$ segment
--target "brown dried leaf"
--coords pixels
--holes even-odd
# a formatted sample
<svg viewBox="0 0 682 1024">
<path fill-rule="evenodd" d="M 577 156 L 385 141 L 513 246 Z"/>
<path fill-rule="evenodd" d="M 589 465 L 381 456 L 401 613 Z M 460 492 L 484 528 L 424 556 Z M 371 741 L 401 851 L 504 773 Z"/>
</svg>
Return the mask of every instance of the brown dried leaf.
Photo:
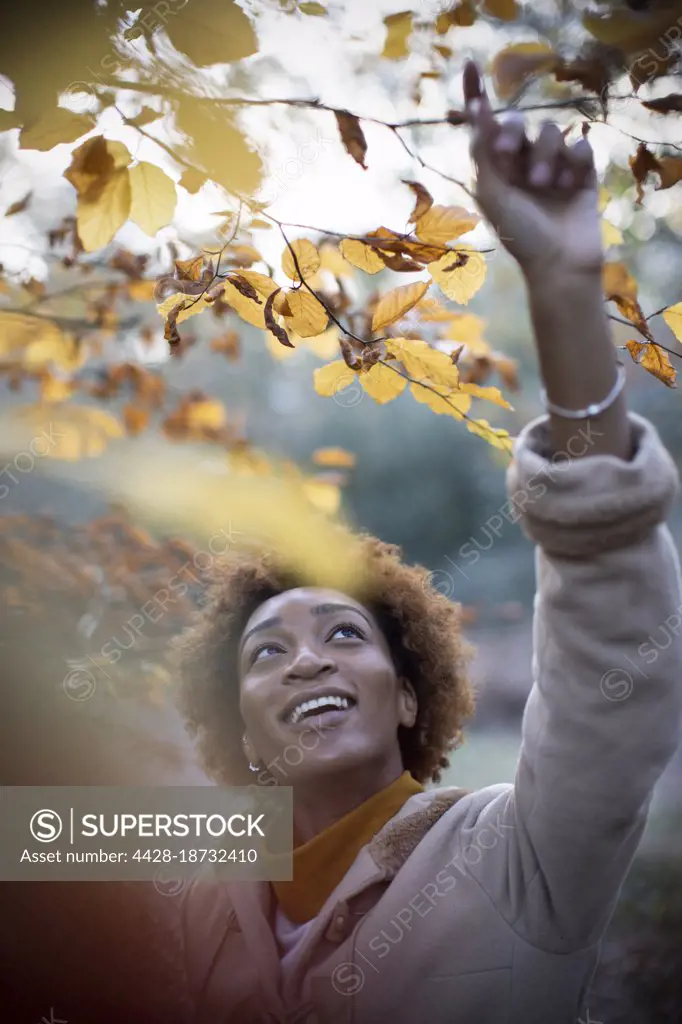
<svg viewBox="0 0 682 1024">
<path fill-rule="evenodd" d="M 625 344 L 633 359 L 633 360 L 670 388 L 676 388 L 676 373 L 665 350 L 654 343 L 642 344 L 631 339 Z"/>
<path fill-rule="evenodd" d="M 341 338 L 339 343 L 344 362 L 352 370 L 357 371 L 362 368 L 362 359 L 359 357 L 350 341 L 345 338 Z"/>
<path fill-rule="evenodd" d="M 264 312 L 265 326 L 278 340 L 283 345 L 289 348 L 295 347 L 290 341 L 286 331 L 276 320 L 273 309 L 273 305 L 276 297 L 282 289 L 277 288 L 268 298 L 265 305 Z"/>
<path fill-rule="evenodd" d="M 241 275 L 231 275 L 227 278 L 237 290 L 245 297 L 254 301 L 258 304 L 262 304 L 260 295 L 254 286 Z"/>
<path fill-rule="evenodd" d="M 362 168 L 366 170 L 365 158 L 367 150 L 367 143 L 358 117 L 345 110 L 336 110 L 334 111 L 342 142 L 347 152 Z"/>
<path fill-rule="evenodd" d="M 409 187 L 415 196 L 416 201 L 415 206 L 408 220 L 408 223 L 415 223 L 432 207 L 434 200 L 427 188 L 417 181 L 402 179 L 403 183 Z"/>
<path fill-rule="evenodd" d="M 8 217 L 24 211 L 27 207 L 31 199 L 33 193 L 30 190 L 23 198 L 11 204 L 5 212 L 4 217 Z"/>
<path fill-rule="evenodd" d="M 682 94 L 675 94 L 673 93 L 666 96 L 646 101 L 641 101 L 641 106 L 658 113 L 665 114 L 676 112 L 682 112 Z"/>
</svg>

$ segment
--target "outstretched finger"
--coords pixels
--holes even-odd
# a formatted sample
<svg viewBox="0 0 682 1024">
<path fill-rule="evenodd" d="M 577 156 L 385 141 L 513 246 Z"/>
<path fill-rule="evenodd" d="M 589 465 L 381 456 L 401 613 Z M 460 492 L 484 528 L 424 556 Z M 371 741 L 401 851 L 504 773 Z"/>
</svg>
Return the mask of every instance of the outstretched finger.
<svg viewBox="0 0 682 1024">
<path fill-rule="evenodd" d="M 477 66 L 474 61 L 468 60 L 464 66 L 463 80 L 465 111 L 467 119 L 473 130 L 472 141 L 472 153 L 477 161 L 485 152 L 491 153 L 494 140 L 499 132 L 499 128 Z"/>
</svg>

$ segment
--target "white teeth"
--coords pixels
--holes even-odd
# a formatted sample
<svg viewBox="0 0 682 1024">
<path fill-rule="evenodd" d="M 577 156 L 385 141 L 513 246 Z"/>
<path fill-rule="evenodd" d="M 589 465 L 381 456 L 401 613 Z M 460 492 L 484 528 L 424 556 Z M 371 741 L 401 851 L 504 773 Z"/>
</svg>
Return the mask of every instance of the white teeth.
<svg viewBox="0 0 682 1024">
<path fill-rule="evenodd" d="M 292 724 L 296 724 L 308 711 L 323 707 L 332 706 L 344 710 L 348 709 L 351 705 L 348 699 L 344 697 L 333 695 L 328 695 L 309 700 L 301 703 L 289 714 L 288 721 Z"/>
</svg>

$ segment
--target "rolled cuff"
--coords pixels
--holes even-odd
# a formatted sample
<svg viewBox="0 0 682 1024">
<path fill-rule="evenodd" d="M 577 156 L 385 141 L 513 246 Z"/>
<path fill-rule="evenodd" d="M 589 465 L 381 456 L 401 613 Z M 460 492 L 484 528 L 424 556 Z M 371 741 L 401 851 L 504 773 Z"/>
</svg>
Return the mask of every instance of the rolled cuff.
<svg viewBox="0 0 682 1024">
<path fill-rule="evenodd" d="M 529 422 L 517 436 L 514 447 L 514 458 L 507 470 L 506 483 L 508 496 L 524 534 L 550 554 L 571 558 L 586 558 L 598 553 L 627 546 L 644 539 L 657 525 L 665 520 L 680 488 L 680 477 L 674 462 L 652 422 L 629 410 L 628 415 L 633 437 L 633 454 L 629 461 L 607 454 L 596 454 L 572 459 L 564 453 L 552 456 L 549 435 L 549 415 L 542 415 Z M 582 438 L 589 444 L 589 432 L 585 427 Z"/>
</svg>

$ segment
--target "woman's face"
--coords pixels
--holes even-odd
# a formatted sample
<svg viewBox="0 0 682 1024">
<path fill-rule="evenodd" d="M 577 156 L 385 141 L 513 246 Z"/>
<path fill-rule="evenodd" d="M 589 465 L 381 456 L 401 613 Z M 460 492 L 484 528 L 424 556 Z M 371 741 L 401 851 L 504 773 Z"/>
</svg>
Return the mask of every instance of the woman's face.
<svg viewBox="0 0 682 1024">
<path fill-rule="evenodd" d="M 240 707 L 247 738 L 245 754 L 253 763 L 262 763 L 260 782 L 273 780 L 289 786 L 324 773 L 374 765 L 380 768 L 394 763 L 402 770 L 397 733 L 399 725 L 413 726 L 416 716 L 416 702 L 411 687 L 398 679 L 386 641 L 371 613 L 359 603 L 339 592 L 320 588 L 295 588 L 274 597 L 260 605 L 246 624 L 239 647 Z"/>
</svg>

